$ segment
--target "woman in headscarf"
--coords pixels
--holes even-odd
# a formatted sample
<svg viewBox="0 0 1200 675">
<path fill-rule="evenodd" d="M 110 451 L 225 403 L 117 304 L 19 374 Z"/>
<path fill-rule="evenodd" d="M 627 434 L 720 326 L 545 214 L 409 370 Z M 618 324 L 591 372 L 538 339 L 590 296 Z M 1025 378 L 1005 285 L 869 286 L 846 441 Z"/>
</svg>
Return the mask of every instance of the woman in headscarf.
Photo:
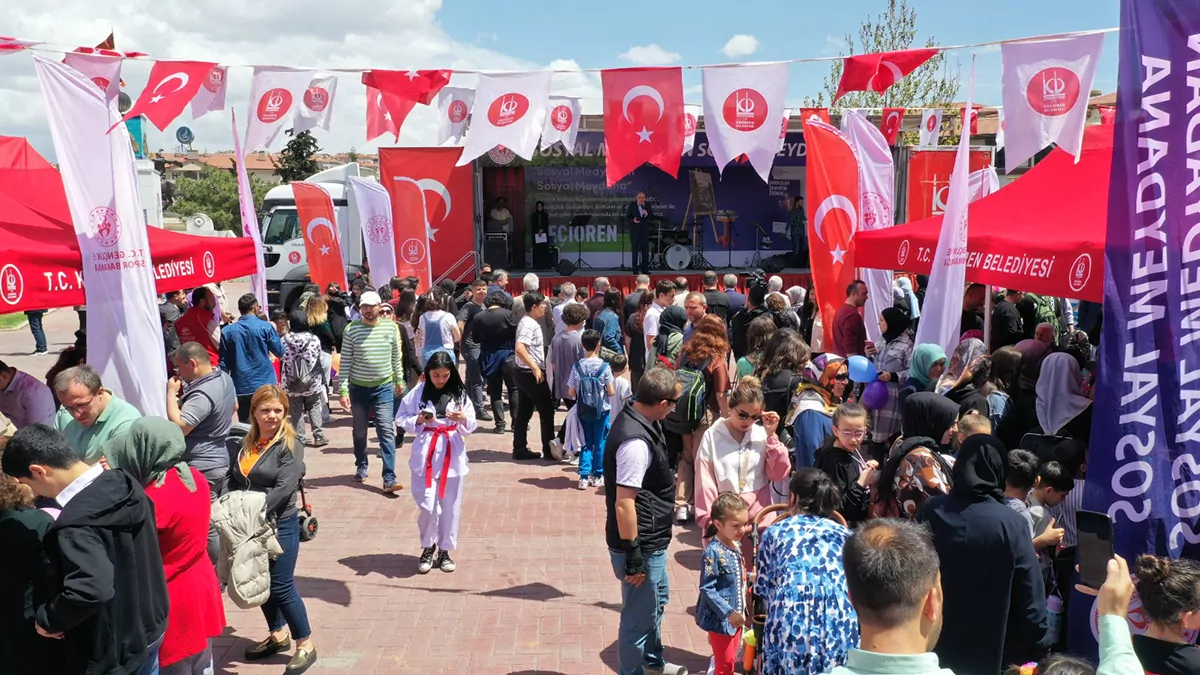
<svg viewBox="0 0 1200 675">
<path fill-rule="evenodd" d="M 210 639 L 221 634 L 226 622 L 216 574 L 207 553 L 210 512 L 209 486 L 201 473 L 184 462 L 185 443 L 183 434 L 177 425 L 161 418 L 145 417 L 135 421 L 127 433 L 108 442 L 103 450 L 110 468 L 123 470 L 143 486 L 154 507 L 160 549 L 166 576 L 169 601 L 168 623 L 159 653 L 160 672 L 166 675 L 189 675 L 213 667 Z"/>
<path fill-rule="evenodd" d="M 910 308 L 910 303 L 905 293 L 893 282 L 892 289 L 892 296 L 893 304 L 892 306 L 900 310 L 906 315 L 908 315 Z"/>
<path fill-rule="evenodd" d="M 671 305 L 664 309 L 659 318 L 659 329 L 653 343 L 652 354 L 655 362 L 647 365 L 648 369 L 654 365 L 668 365 L 672 367 L 676 364 L 683 344 L 683 331 L 687 321 L 685 310 L 680 306 Z M 663 364 L 663 359 L 667 360 Z"/>
<path fill-rule="evenodd" d="M 786 291 L 789 298 L 792 310 L 799 316 L 801 312 L 807 296 L 807 292 L 803 287 L 797 286 L 791 286 Z"/>
<path fill-rule="evenodd" d="M 898 402 L 902 411 L 907 397 L 914 393 L 933 390 L 933 385 L 943 373 L 945 369 L 947 358 L 943 349 L 938 344 L 926 343 L 915 346 L 910 363 L 908 378 L 903 382 L 898 395 Z"/>
<path fill-rule="evenodd" d="M 900 289 L 905 295 L 908 301 L 909 313 L 909 318 L 914 322 L 921 317 L 920 302 L 916 294 L 908 277 L 899 277 L 894 282 L 894 286 Z"/>
<path fill-rule="evenodd" d="M 888 307 L 882 310 L 879 325 L 884 343 L 873 358 L 881 381 L 887 386 L 888 398 L 884 405 L 872 411 L 871 439 L 873 444 L 872 454 L 882 461 L 886 456 L 887 447 L 901 428 L 901 408 L 899 402 L 899 392 L 903 381 L 908 378 L 913 347 L 911 338 L 908 333 L 910 321 L 906 313 L 895 307 Z"/>
<path fill-rule="evenodd" d="M 947 494 L 952 484 L 950 464 L 942 454 L 949 451 L 951 440 L 957 428 L 958 406 L 948 399 L 931 392 L 919 392 L 907 397 L 903 411 L 903 438 L 882 469 L 880 477 L 872 493 L 871 506 L 871 517 L 899 517 L 914 518 L 928 498 Z"/>
<path fill-rule="evenodd" d="M 929 524 L 940 561 L 944 605 L 942 634 L 934 650 L 942 668 L 959 673 L 995 673 L 1008 664 L 1036 661 L 1044 651 L 1041 645 L 1047 632 L 1044 584 L 1026 521 L 1004 503 L 1006 449 L 996 437 L 982 434 L 969 437 L 963 444 L 954 466 L 954 485 L 949 495 L 928 500 L 920 514 L 920 519 Z"/>
<path fill-rule="evenodd" d="M 986 347 L 980 338 L 968 337 L 960 341 L 949 361 L 946 370 L 938 380 L 935 392 L 943 395 L 950 390 L 967 382 L 971 377 L 970 368 L 979 357 L 987 353 Z"/>
<path fill-rule="evenodd" d="M 794 449 L 794 467 L 798 469 L 815 465 L 815 452 L 832 436 L 832 414 L 844 399 L 848 382 L 848 365 L 845 359 L 836 355 L 826 354 L 818 357 L 810 366 L 794 397 L 792 408 L 794 417 L 786 422 L 793 429 Z"/>
<path fill-rule="evenodd" d="M 1078 362 L 1072 355 L 1065 353 L 1054 353 L 1047 356 L 1043 362 L 1036 389 L 1036 416 L 1042 432 L 1048 435 L 1065 436 L 1089 443 L 1092 418 L 1092 400 L 1082 394 L 1082 376 Z"/>
<path fill-rule="evenodd" d="M 534 264 L 537 268 L 542 264 L 548 265 L 549 263 L 541 263 L 541 261 L 550 259 L 549 223 L 548 214 L 542 201 L 538 200 L 535 204 L 535 209 L 530 215 L 530 224 L 533 258 L 539 262 Z"/>
</svg>

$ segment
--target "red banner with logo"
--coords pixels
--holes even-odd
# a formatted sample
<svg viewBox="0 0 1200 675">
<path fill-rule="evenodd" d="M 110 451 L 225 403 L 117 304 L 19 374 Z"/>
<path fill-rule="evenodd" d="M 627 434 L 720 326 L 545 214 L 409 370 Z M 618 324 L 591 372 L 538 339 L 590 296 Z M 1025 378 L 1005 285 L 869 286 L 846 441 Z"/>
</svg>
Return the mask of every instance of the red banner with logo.
<svg viewBox="0 0 1200 675">
<path fill-rule="evenodd" d="M 471 254 L 476 250 L 474 211 L 474 183 L 471 165 L 455 166 L 462 152 L 460 147 L 433 148 L 380 148 L 380 180 L 392 197 L 397 246 L 403 247 L 404 241 L 411 238 L 403 223 L 415 219 L 398 208 L 396 185 L 415 181 L 423 193 L 429 231 L 429 274 L 435 281 L 444 278 L 467 281 L 473 273 L 475 260 Z M 407 263 L 405 248 L 397 248 L 397 265 L 401 270 Z"/>
<path fill-rule="evenodd" d="M 346 271 L 341 252 L 333 203 L 328 193 L 317 185 L 299 181 L 291 183 L 295 199 L 307 256 L 310 280 L 324 290 L 330 282 L 337 282 L 343 290 L 347 288 Z"/>
<path fill-rule="evenodd" d="M 948 195 L 951 175 L 955 159 L 955 148 L 949 147 L 944 150 L 911 150 L 908 161 L 908 179 L 906 217 L 905 222 L 913 222 L 943 213 Z M 973 172 L 990 166 L 992 162 L 992 154 L 990 150 L 971 150 L 969 158 L 969 171 Z"/>
</svg>

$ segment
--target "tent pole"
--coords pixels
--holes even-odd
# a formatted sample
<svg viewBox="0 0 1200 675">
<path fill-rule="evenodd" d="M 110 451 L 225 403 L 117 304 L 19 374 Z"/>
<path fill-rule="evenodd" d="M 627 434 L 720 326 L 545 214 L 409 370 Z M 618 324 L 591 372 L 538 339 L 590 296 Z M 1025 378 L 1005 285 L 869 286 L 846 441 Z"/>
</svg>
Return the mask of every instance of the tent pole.
<svg viewBox="0 0 1200 675">
<path fill-rule="evenodd" d="M 991 342 L 992 328 L 993 293 L 993 287 L 990 285 L 985 285 L 985 293 L 984 342 L 987 348 L 989 354 L 992 348 Z"/>
</svg>

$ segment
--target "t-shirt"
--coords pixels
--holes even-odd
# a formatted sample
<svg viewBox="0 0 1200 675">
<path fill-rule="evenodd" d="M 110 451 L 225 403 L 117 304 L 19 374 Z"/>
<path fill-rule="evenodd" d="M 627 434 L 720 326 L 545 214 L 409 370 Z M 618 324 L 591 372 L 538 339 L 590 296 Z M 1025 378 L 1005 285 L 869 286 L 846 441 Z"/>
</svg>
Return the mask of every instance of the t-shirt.
<svg viewBox="0 0 1200 675">
<path fill-rule="evenodd" d="M 202 472 L 214 469 L 229 468 L 229 458 L 226 441 L 232 426 L 232 417 L 236 399 L 236 395 L 231 377 L 223 371 L 216 369 L 211 373 L 185 385 L 180 406 L 181 419 L 193 429 L 185 437 L 186 448 L 184 458 L 188 464 Z"/>
<path fill-rule="evenodd" d="M 610 419 L 614 419 L 621 411 L 626 402 L 632 395 L 630 380 L 626 377 L 616 377 L 613 382 L 614 386 L 614 393 L 610 400 Z"/>
<path fill-rule="evenodd" d="M 1020 515 L 1028 524 L 1031 538 L 1033 537 L 1035 528 L 1033 519 L 1026 501 L 1005 496 L 1004 502 L 1007 506 Z"/>
<path fill-rule="evenodd" d="M 652 457 L 649 445 L 643 440 L 639 438 L 633 438 L 622 443 L 617 449 L 616 462 L 616 484 L 621 487 L 640 489 L 646 473 L 650 466 Z"/>
<path fill-rule="evenodd" d="M 180 344 L 191 342 L 198 342 L 209 354 L 211 364 L 215 367 L 219 366 L 219 358 L 218 347 L 220 334 L 218 329 L 219 323 L 213 312 L 197 307 L 192 307 L 174 322 L 173 328 Z"/>
<path fill-rule="evenodd" d="M 457 321 L 464 323 L 463 329 L 462 340 L 464 346 L 475 347 L 479 344 L 474 335 L 473 330 L 473 321 L 479 313 L 483 312 L 484 308 L 480 305 L 472 301 L 464 304 L 459 310 L 457 317 Z"/>
<path fill-rule="evenodd" d="M 427 312 L 420 317 L 419 328 L 424 341 L 423 353 L 427 355 L 437 349 L 454 350 L 454 330 L 458 324 L 454 316 L 442 310 L 435 310 L 431 312 Z"/>
<path fill-rule="evenodd" d="M 74 419 L 65 407 L 59 410 L 55 419 L 55 426 L 64 436 L 80 460 L 90 465 L 96 464 L 101 457 L 103 444 L 108 440 L 125 434 L 134 421 L 141 418 L 142 414 L 132 405 L 118 397 L 109 390 L 102 390 L 112 396 L 104 410 L 90 426 L 84 426 Z"/>
<path fill-rule="evenodd" d="M 573 299 L 568 299 L 552 307 L 553 317 L 554 334 L 556 335 L 563 332 L 567 329 L 563 319 L 563 311 L 567 306 L 580 303 Z"/>
<path fill-rule="evenodd" d="M 655 301 L 646 310 L 642 328 L 643 328 L 643 343 L 645 336 L 654 337 L 658 335 L 661 314 L 664 308 Z M 645 362 L 650 362 L 650 350 L 644 347 L 643 350 L 646 356 Z"/>
<path fill-rule="evenodd" d="M 846 357 L 854 355 L 865 355 L 865 344 L 867 337 L 864 321 L 858 309 L 851 305 L 844 303 L 836 311 L 833 322 L 833 353 Z"/>
<path fill-rule="evenodd" d="M 581 379 L 578 372 L 582 372 L 587 376 L 596 376 L 600 383 L 602 391 L 610 384 L 614 384 L 614 377 L 611 369 L 600 357 L 589 357 L 578 361 L 578 368 L 571 367 L 566 386 L 570 389 L 574 389 L 578 399 Z M 601 411 L 611 410 L 612 404 L 607 395 L 602 392 L 601 401 Z"/>
<path fill-rule="evenodd" d="M 571 399 L 568 388 L 568 380 L 569 374 L 575 364 L 583 359 L 586 353 L 583 348 L 581 342 L 582 331 L 567 331 L 555 335 L 552 341 L 549 357 L 549 372 L 547 378 L 551 385 L 552 391 L 557 398 L 564 399 Z"/>
<path fill-rule="evenodd" d="M 512 312 L 502 307 L 497 307 L 477 313 L 471 323 L 471 332 L 478 345 L 489 345 L 494 348 L 515 341 L 517 322 Z"/>
<path fill-rule="evenodd" d="M 1195 675 L 1200 672 L 1200 648 L 1194 645 L 1169 642 L 1143 635 L 1133 635 L 1132 640 L 1133 648 L 1139 662 L 1147 675 Z"/>
<path fill-rule="evenodd" d="M 1049 524 L 1050 518 L 1044 505 L 1031 496 L 1029 502 L 1028 509 L 1033 525 L 1033 532 L 1034 538 L 1044 533 Z"/>
<path fill-rule="evenodd" d="M 516 343 L 526 345 L 529 353 L 529 357 L 539 369 L 545 370 L 545 347 L 542 329 L 538 322 L 529 315 L 522 317 L 517 327 L 516 336 Z M 516 362 L 517 368 L 521 370 L 532 370 L 524 359 L 517 357 Z"/>
</svg>

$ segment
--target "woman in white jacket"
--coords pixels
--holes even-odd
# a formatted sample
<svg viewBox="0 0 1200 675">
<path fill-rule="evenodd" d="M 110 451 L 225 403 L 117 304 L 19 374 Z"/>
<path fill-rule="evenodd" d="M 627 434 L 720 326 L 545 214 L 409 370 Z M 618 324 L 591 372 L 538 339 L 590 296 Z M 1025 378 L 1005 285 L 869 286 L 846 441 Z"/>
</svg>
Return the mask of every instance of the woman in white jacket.
<svg viewBox="0 0 1200 675">
<path fill-rule="evenodd" d="M 425 368 L 423 377 L 404 398 L 397 412 L 396 423 L 413 437 L 410 461 L 412 493 L 419 510 L 418 525 L 423 551 L 418 563 L 418 573 L 427 574 L 435 565 L 444 572 L 454 572 L 455 566 L 449 555 L 456 547 L 461 508 L 463 479 L 468 472 L 468 458 L 466 452 L 466 437 L 477 428 L 475 415 L 452 357 L 444 352 L 439 351 L 431 354 Z"/>
</svg>

